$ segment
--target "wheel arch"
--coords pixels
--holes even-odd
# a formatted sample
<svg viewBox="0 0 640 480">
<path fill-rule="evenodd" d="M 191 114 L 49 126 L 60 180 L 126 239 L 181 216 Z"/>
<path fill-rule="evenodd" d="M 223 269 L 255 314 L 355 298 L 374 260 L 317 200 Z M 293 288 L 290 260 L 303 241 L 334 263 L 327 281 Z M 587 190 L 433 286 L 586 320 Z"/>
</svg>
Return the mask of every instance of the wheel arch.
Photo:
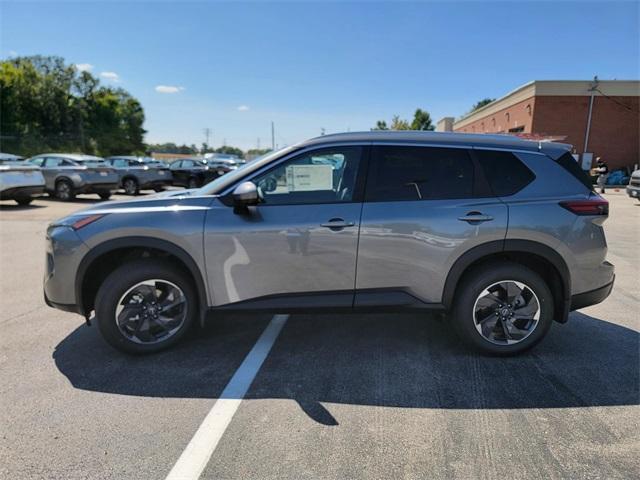
<svg viewBox="0 0 640 480">
<path fill-rule="evenodd" d="M 87 318 L 94 306 L 95 295 L 106 276 L 128 260 L 136 258 L 143 258 L 147 256 L 165 258 L 184 270 L 192 279 L 197 292 L 200 309 L 200 322 L 202 323 L 207 310 L 207 293 L 203 276 L 194 259 L 182 248 L 174 243 L 166 240 L 148 237 L 133 236 L 108 240 L 91 249 L 82 259 L 77 270 L 74 286 L 76 301 L 81 313 Z"/>
<path fill-rule="evenodd" d="M 538 242 L 526 240 L 505 240 L 489 242 L 478 246 L 466 252 L 455 261 L 447 276 L 444 288 L 442 302 L 446 309 L 451 309 L 456 289 L 463 278 L 470 270 L 492 261 L 501 260 L 508 260 L 524 265 L 539 274 L 547 283 L 554 297 L 554 319 L 561 323 L 567 322 L 571 299 L 571 282 L 570 273 L 565 261 L 555 250 Z"/>
</svg>

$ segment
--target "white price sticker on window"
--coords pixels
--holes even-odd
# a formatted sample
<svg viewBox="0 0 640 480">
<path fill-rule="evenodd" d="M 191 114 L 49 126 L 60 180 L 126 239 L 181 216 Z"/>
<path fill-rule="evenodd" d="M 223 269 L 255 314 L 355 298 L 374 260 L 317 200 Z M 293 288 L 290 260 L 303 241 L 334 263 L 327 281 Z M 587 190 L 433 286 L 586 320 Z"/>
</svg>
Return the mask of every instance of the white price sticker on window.
<svg viewBox="0 0 640 480">
<path fill-rule="evenodd" d="M 287 188 L 289 192 L 298 191 L 306 191 L 333 190 L 333 169 L 331 165 L 290 165 L 286 167 L 286 174 Z"/>
</svg>

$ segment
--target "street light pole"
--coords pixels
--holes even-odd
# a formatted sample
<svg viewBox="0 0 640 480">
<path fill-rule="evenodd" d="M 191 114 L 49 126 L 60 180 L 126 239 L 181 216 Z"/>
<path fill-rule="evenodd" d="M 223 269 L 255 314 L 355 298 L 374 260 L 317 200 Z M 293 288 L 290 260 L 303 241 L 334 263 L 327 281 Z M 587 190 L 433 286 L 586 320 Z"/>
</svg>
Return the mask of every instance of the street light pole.
<svg viewBox="0 0 640 480">
<path fill-rule="evenodd" d="M 592 114 L 594 101 L 595 92 L 598 87 L 598 80 L 597 76 L 594 76 L 594 80 L 589 90 L 591 93 L 589 105 L 587 123 L 585 135 L 585 139 L 583 153 L 587 152 L 589 138 L 592 118 Z"/>
</svg>

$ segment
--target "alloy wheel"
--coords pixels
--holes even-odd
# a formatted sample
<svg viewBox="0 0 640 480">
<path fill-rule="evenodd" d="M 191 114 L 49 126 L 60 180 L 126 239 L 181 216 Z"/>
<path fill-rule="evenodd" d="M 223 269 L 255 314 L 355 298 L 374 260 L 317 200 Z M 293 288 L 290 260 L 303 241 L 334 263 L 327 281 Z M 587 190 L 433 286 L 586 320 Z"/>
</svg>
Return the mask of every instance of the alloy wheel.
<svg viewBox="0 0 640 480">
<path fill-rule="evenodd" d="M 528 286 L 522 282 L 511 280 L 504 280 L 490 285 L 479 294 L 474 304 L 473 313 L 474 324 L 478 332 L 485 340 L 498 345 L 511 345 L 521 342 L 531 335 L 539 323 L 541 311 L 539 300 L 534 291 Z"/>
<path fill-rule="evenodd" d="M 115 313 L 115 321 L 118 328 L 123 335 L 135 343 L 148 344 L 154 344 L 166 340 L 174 335 L 184 323 L 187 317 L 187 300 L 183 291 L 175 284 L 165 280 L 157 279 L 151 279 L 139 283 L 127 290 L 118 302 Z"/>
</svg>

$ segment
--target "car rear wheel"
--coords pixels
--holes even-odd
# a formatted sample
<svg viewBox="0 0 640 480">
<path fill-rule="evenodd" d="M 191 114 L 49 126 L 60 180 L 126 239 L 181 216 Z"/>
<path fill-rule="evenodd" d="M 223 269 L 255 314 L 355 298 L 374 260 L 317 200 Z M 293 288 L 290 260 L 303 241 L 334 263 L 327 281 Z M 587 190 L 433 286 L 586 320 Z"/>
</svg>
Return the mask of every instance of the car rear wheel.
<svg viewBox="0 0 640 480">
<path fill-rule="evenodd" d="M 14 200 L 20 205 L 23 206 L 29 205 L 33 200 L 33 198 L 29 196 L 25 196 L 27 197 L 19 197 Z"/>
<path fill-rule="evenodd" d="M 126 178 L 123 182 L 123 188 L 126 194 L 129 195 L 137 195 L 139 192 L 139 187 L 138 183 L 135 179 L 131 178 Z"/>
<path fill-rule="evenodd" d="M 73 186 L 70 181 L 66 180 L 59 180 L 55 186 L 55 197 L 62 201 L 71 201 L 76 196 L 73 190 Z"/>
<path fill-rule="evenodd" d="M 107 200 L 111 197 L 112 193 L 109 191 L 102 191 L 98 192 L 99 197 L 103 200 Z"/>
<path fill-rule="evenodd" d="M 496 355 L 512 355 L 520 353 L 534 346 L 547 334 L 553 320 L 553 297 L 545 281 L 535 272 L 519 264 L 507 262 L 496 264 L 488 264 L 472 271 L 464 278 L 454 297 L 453 322 L 456 330 L 464 341 L 484 353 Z"/>
<path fill-rule="evenodd" d="M 96 296 L 95 308 L 98 327 L 105 340 L 113 347 L 124 352 L 134 354 L 152 353 L 167 348 L 180 340 L 194 322 L 198 311 L 197 297 L 191 281 L 187 275 L 170 263 L 151 259 L 144 259 L 124 264 L 109 275 L 102 284 Z"/>
</svg>

